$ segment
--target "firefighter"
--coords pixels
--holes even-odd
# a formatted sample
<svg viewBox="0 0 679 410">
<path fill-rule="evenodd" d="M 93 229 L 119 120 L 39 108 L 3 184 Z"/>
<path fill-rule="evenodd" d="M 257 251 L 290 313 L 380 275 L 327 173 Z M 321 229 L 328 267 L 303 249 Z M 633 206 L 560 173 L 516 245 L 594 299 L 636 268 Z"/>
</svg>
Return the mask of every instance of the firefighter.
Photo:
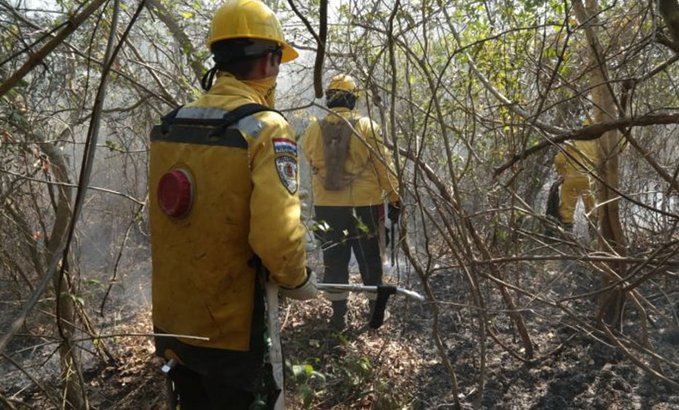
<svg viewBox="0 0 679 410">
<path fill-rule="evenodd" d="M 593 213 L 595 202 L 595 182 L 591 175 L 594 171 L 598 160 L 598 149 L 596 140 L 577 140 L 573 142 L 567 142 L 557 154 L 554 159 L 554 165 L 561 181 L 558 218 L 565 230 L 571 231 L 573 227 L 575 210 L 578 199 L 581 198 L 591 226 L 596 226 L 596 217 Z M 589 121 L 585 121 L 583 125 L 588 125 Z"/>
<path fill-rule="evenodd" d="M 298 157 L 293 130 L 280 113 L 272 111 L 279 65 L 295 59 L 299 54 L 285 41 L 279 20 L 265 4 L 255 0 L 232 0 L 217 8 L 207 41 L 216 63 L 202 80 L 206 93 L 195 101 L 170 113 L 152 133 L 149 177 L 153 320 L 157 354 L 178 364 L 169 372 L 181 410 L 272 408 L 279 396 L 270 365 L 266 360 L 269 331 L 266 324 L 265 280 L 280 286 L 281 295 L 300 300 L 314 298 L 317 292 L 315 275 L 305 267 L 305 231 L 300 221 L 300 203 L 298 195 Z"/>
<path fill-rule="evenodd" d="M 377 125 L 367 117 L 362 117 L 355 109 L 359 94 L 354 78 L 341 73 L 331 79 L 326 91 L 326 105 L 331 111 L 322 120 L 312 122 L 305 132 L 303 146 L 305 156 L 309 162 L 312 175 L 312 187 L 317 233 L 322 243 L 324 267 L 324 283 L 349 283 L 349 266 L 352 250 L 357 261 L 363 283 L 368 286 L 382 284 L 382 257 L 378 232 L 383 229 L 385 196 L 388 201 L 388 216 L 394 225 L 399 220 L 400 208 L 397 181 L 391 169 L 391 163 L 380 140 L 380 133 Z M 333 311 L 329 326 L 337 331 L 345 330 L 348 293 L 326 293 L 326 297 L 331 301 Z M 374 301 L 370 300 L 370 315 L 374 306 Z"/>
</svg>

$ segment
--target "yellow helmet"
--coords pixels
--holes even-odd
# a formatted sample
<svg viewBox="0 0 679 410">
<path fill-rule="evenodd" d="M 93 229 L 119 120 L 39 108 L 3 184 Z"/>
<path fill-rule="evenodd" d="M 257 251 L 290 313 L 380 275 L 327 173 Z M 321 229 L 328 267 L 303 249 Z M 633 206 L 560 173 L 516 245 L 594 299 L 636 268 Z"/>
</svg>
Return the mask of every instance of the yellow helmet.
<svg viewBox="0 0 679 410">
<path fill-rule="evenodd" d="M 298 53 L 286 41 L 279 20 L 270 8 L 260 1 L 256 0 L 229 0 L 217 9 L 213 18 L 207 44 L 209 49 L 217 41 L 240 38 L 247 38 L 272 41 L 282 47 L 282 63 L 288 62 L 298 58 Z"/>
<path fill-rule="evenodd" d="M 351 76 L 344 74 L 340 74 L 333 77 L 330 82 L 327 88 L 328 91 L 332 90 L 336 90 L 345 91 L 356 95 L 358 90 L 355 80 Z"/>
</svg>

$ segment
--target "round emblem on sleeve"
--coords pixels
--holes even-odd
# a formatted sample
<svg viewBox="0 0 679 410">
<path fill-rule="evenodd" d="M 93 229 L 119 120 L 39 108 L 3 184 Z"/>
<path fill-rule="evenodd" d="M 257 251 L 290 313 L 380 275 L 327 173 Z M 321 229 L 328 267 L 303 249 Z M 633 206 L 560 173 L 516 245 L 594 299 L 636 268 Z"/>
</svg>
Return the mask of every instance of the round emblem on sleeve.
<svg viewBox="0 0 679 410">
<path fill-rule="evenodd" d="M 159 180 L 157 188 L 157 197 L 159 206 L 163 213 L 171 217 L 178 218 L 186 216 L 191 210 L 194 195 L 193 190 L 193 182 L 190 172 L 184 169 L 178 168 L 165 173 Z"/>
</svg>

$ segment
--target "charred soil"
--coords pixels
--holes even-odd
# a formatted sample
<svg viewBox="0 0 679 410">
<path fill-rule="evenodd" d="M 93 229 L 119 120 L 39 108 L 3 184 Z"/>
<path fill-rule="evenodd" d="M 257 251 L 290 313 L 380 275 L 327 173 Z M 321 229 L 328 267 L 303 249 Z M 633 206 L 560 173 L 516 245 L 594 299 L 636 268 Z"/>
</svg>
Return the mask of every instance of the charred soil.
<svg viewBox="0 0 679 410">
<path fill-rule="evenodd" d="M 533 359 L 527 361 L 515 328 L 500 307 L 486 311 L 486 330 L 491 337 L 479 337 L 479 318 L 469 318 L 473 311 L 467 304 L 462 285 L 441 274 L 430 278 L 431 293 L 441 301 L 434 310 L 430 303 L 421 304 L 395 297 L 390 300 L 389 317 L 380 329 L 371 329 L 367 326 L 368 304 L 364 294 L 351 294 L 347 330 L 341 333 L 333 332 L 327 324 L 331 313 L 330 303 L 322 298 L 309 302 L 283 302 L 280 317 L 286 365 L 286 399 L 289 409 L 455 409 L 455 393 L 462 408 L 507 409 L 679 409 L 679 391 L 671 384 L 651 375 L 648 370 L 636 364 L 618 348 L 589 334 L 563 312 L 582 314 L 593 309 L 594 299 L 562 300 L 562 306 L 537 305 L 532 300 L 522 300 L 522 309 L 535 351 Z M 151 332 L 150 307 L 136 305 L 120 311 L 132 312 L 115 325 L 116 336 L 103 340 L 116 360 L 92 360 L 84 374 L 88 386 L 90 406 L 97 409 L 166 409 L 165 383 L 149 336 L 135 336 Z M 57 375 L 38 380 L 21 382 L 19 376 L 3 375 L 0 391 L 9 400 L 0 408 L 37 409 L 58 408 L 59 400 L 44 393 L 57 391 Z M 679 352 L 677 335 L 657 321 L 650 328 L 649 337 L 662 361 L 648 360 L 649 368 L 677 382 Z M 595 284 L 589 278 L 571 279 L 564 284 L 547 277 L 545 292 L 580 292 Z M 625 331 L 631 334 L 640 331 L 633 322 Z M 487 295 L 491 302 L 497 296 Z"/>
</svg>

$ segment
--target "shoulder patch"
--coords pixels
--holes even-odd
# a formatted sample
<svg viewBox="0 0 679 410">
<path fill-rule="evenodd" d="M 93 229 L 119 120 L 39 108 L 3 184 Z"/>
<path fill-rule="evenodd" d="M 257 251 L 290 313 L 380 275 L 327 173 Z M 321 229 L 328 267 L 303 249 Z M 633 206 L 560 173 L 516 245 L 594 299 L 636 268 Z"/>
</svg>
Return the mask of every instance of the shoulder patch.
<svg viewBox="0 0 679 410">
<path fill-rule="evenodd" d="M 293 141 L 289 139 L 285 138 L 274 138 L 272 139 L 274 151 L 277 154 L 289 154 L 297 157 L 297 144 Z"/>
<path fill-rule="evenodd" d="M 253 138 L 257 138 L 265 129 L 272 125 L 281 123 L 287 125 L 285 118 L 278 111 L 264 110 L 251 115 L 244 117 L 238 122 L 237 127 L 240 131 L 249 135 Z"/>
<path fill-rule="evenodd" d="M 275 163 L 280 181 L 290 194 L 295 194 L 298 188 L 297 171 L 297 161 L 295 157 L 288 155 L 282 155 L 275 158 Z"/>
<path fill-rule="evenodd" d="M 265 124 L 253 115 L 242 118 L 237 124 L 237 127 L 240 131 L 249 135 L 253 137 L 253 138 L 257 138 L 264 129 L 265 128 Z"/>
</svg>

